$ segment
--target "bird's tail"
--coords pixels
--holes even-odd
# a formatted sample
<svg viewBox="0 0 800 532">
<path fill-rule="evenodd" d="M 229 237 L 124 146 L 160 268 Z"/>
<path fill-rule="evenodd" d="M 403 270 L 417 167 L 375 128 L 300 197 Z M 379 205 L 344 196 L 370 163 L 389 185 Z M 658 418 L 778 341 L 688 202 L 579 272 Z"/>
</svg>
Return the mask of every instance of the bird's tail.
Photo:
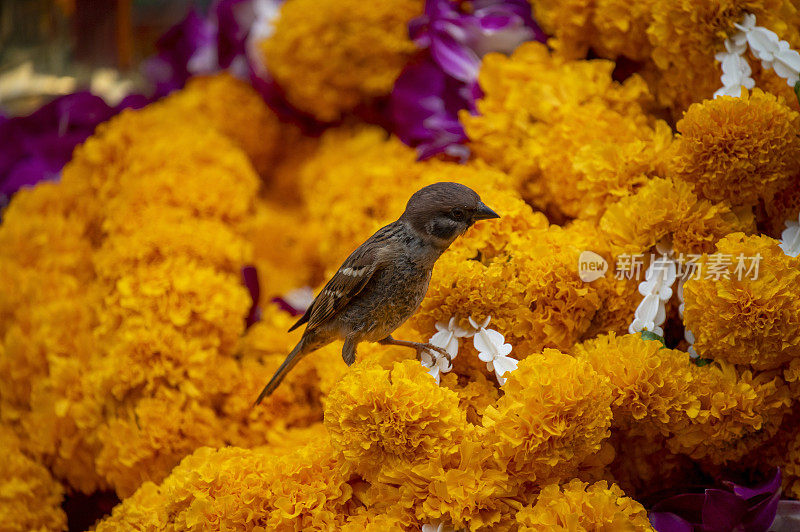
<svg viewBox="0 0 800 532">
<path fill-rule="evenodd" d="M 260 405 L 264 398 L 272 394 L 288 373 L 300 360 L 306 353 L 304 349 L 304 339 L 301 339 L 277 370 L 269 382 L 264 388 L 255 402 L 254 406 Z"/>
</svg>

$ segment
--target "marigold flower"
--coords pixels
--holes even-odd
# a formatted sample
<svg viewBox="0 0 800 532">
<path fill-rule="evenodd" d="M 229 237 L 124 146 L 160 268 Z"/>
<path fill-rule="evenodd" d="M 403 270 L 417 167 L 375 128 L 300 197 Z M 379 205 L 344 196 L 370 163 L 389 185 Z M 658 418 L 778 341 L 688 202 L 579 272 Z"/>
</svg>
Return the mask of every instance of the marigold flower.
<svg viewBox="0 0 800 532">
<path fill-rule="evenodd" d="M 423 11 L 423 2 L 419 0 L 395 0 L 371 4 L 350 0 L 337 0 L 320 2 L 316 0 L 301 0 L 283 4 L 273 35 L 262 42 L 260 47 L 270 71 L 284 91 L 291 104 L 323 121 L 335 121 L 343 114 L 375 98 L 389 94 L 396 78 L 416 47 L 408 36 L 407 23 Z M 310 35 L 316 36 L 312 41 L 307 40 Z"/>
<path fill-rule="evenodd" d="M 587 61 L 570 61 L 549 52 L 541 43 L 524 43 L 509 57 L 492 53 L 484 59 L 479 79 L 485 97 L 477 102 L 479 114 L 473 116 L 464 111 L 460 116 L 470 141 L 469 145 L 478 158 L 510 174 L 516 180 L 517 188 L 526 200 L 552 215 L 556 221 L 577 217 L 595 219 L 602 214 L 605 206 L 630 193 L 650 176 L 659 174 L 664 154 L 672 139 L 671 130 L 664 122 L 652 119 L 644 112 L 652 103 L 644 80 L 634 75 L 621 84 L 611 79 L 613 63 L 601 60 Z"/>
<path fill-rule="evenodd" d="M 450 523 L 456 528 L 467 528 L 471 530 L 486 528 L 506 530 L 513 521 L 516 491 L 507 474 L 494 463 L 491 449 L 476 440 L 477 435 L 469 435 L 457 445 L 457 451 L 447 458 L 440 455 L 429 457 L 415 465 L 406 463 L 382 469 L 377 481 L 381 483 L 376 489 L 386 497 L 399 498 L 400 504 L 411 508 L 420 523 L 429 523 L 433 521 L 444 521 Z"/>
<path fill-rule="evenodd" d="M 675 177 L 692 183 L 699 195 L 713 201 L 725 200 L 732 205 L 752 205 L 789 185 L 800 172 L 800 140 L 795 133 L 800 127 L 800 114 L 785 105 L 782 99 L 755 88 L 750 94 L 743 92 L 741 97 L 724 96 L 692 105 L 676 126 L 680 134 L 673 147 L 674 155 L 669 162 L 669 173 Z"/>
<path fill-rule="evenodd" d="M 685 309 L 684 321 L 695 337 L 694 347 L 701 356 L 750 366 L 760 370 L 776 368 L 800 355 L 800 302 L 797 296 L 797 287 L 800 282 L 800 259 L 786 256 L 780 247 L 780 242 L 765 236 L 747 236 L 736 232 L 717 242 L 717 253 L 703 257 L 701 264 L 707 270 L 712 260 L 725 260 L 729 266 L 727 276 L 718 278 L 706 275 L 698 279 L 689 279 L 684 286 Z"/>
<path fill-rule="evenodd" d="M 550 484 L 544 487 L 538 497 L 535 505 L 523 507 L 517 514 L 516 519 L 520 526 L 519 530 L 524 531 L 549 530 L 561 531 L 576 530 L 617 530 L 650 531 L 654 530 L 650 524 L 645 508 L 639 503 L 629 497 L 615 484 L 609 485 L 605 480 L 590 484 L 574 479 L 560 487 L 556 484 Z"/>
<path fill-rule="evenodd" d="M 66 530 L 67 518 L 61 506 L 64 489 L 51 475 L 47 468 L 26 456 L 20 449 L 20 442 L 10 429 L 3 427 L 0 431 L 0 447 L 3 451 L 0 455 L 0 516 L 4 529 L 13 532 Z"/>
<path fill-rule="evenodd" d="M 548 43 L 558 52 L 568 57 L 577 59 L 585 57 L 590 48 L 601 57 L 613 59 L 621 55 L 634 60 L 648 59 L 650 47 L 646 32 L 651 16 L 650 10 L 653 0 L 640 1 L 633 4 L 618 0 L 599 0 L 595 2 L 589 2 L 585 0 L 531 0 L 535 18 L 547 33 L 554 36 Z"/>
<path fill-rule="evenodd" d="M 98 532 L 123 529 L 168 529 L 198 531 L 227 529 L 250 530 L 262 529 L 311 528 L 325 529 L 338 528 L 346 519 L 353 489 L 347 484 L 348 476 L 332 458 L 330 446 L 325 442 L 308 444 L 287 455 L 277 457 L 268 449 L 252 450 L 230 447 L 217 450 L 206 447 L 201 448 L 185 458 L 159 486 L 149 481 L 114 509 L 112 514 L 97 525 Z"/>
<path fill-rule="evenodd" d="M 466 424 L 464 412 L 459 409 L 459 400 L 457 394 L 446 388 L 438 386 L 417 361 L 409 360 L 395 365 L 391 371 L 366 363 L 356 364 L 331 392 L 326 403 L 325 423 L 331 434 L 332 444 L 339 454 L 368 479 L 373 478 L 382 468 L 395 467 L 399 463 L 413 463 L 450 452 L 457 441 L 462 437 Z"/>
<path fill-rule="evenodd" d="M 164 101 L 171 111 L 193 115 L 198 115 L 212 124 L 214 128 L 227 137 L 246 153 L 257 172 L 263 175 L 268 174 L 275 165 L 279 151 L 279 144 L 282 140 L 283 127 L 275 114 L 266 104 L 262 98 L 249 84 L 225 72 L 211 76 L 197 77 L 190 79 L 185 88 L 172 94 Z"/>
<path fill-rule="evenodd" d="M 634 194 L 609 207 L 600 221 L 600 227 L 612 244 L 629 253 L 643 253 L 663 240 L 671 243 L 673 250 L 677 253 L 693 254 L 712 251 L 714 243 L 726 234 L 737 231 L 750 232 L 754 231 L 752 214 L 735 211 L 725 202 L 715 203 L 697 197 L 688 183 L 669 179 L 654 179 L 649 181 Z"/>
<path fill-rule="evenodd" d="M 505 395 L 499 399 L 496 405 L 486 409 L 482 420 L 486 431 L 483 440 L 499 462 L 504 465 L 509 474 L 521 482 L 535 482 L 540 485 L 546 482 L 569 478 L 586 458 L 600 449 L 602 442 L 610 435 L 612 390 L 607 378 L 596 372 L 589 363 L 551 349 L 545 349 L 542 354 L 531 355 L 521 361 L 518 368 L 510 374 L 504 386 Z"/>
</svg>

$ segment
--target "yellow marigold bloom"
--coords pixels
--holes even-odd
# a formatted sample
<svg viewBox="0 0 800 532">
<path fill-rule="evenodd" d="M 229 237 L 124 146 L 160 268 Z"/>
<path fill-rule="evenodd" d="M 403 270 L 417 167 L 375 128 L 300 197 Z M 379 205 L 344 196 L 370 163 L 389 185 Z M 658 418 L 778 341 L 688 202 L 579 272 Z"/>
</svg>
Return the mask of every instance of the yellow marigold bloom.
<svg viewBox="0 0 800 532">
<path fill-rule="evenodd" d="M 457 242 L 437 262 L 426 298 L 419 311 L 411 320 L 411 324 L 422 336 L 433 334 L 435 322 L 446 322 L 455 315 L 465 327 L 469 316 L 479 320 L 491 315 L 491 327 L 502 333 L 518 352 L 536 352 L 545 347 L 568 349 L 593 329 L 605 332 L 608 328 L 626 328 L 633 313 L 632 300 L 625 299 L 635 288 L 610 278 L 590 283 L 581 280 L 577 266 L 580 254 L 585 250 L 594 250 L 612 259 L 602 236 L 588 224 L 567 230 L 555 225 L 548 227 L 540 212 L 521 216 L 517 226 L 529 225 L 527 229 L 506 230 L 497 236 L 488 252 L 472 245 L 472 234 L 476 238 L 488 231 L 491 224 L 484 224 L 474 228 Z M 454 362 L 458 373 L 465 362 L 460 356 Z"/>
<path fill-rule="evenodd" d="M 650 21 L 650 11 L 653 0 L 638 1 L 633 3 L 617 0 L 531 0 L 535 19 L 547 33 L 554 36 L 548 44 L 566 56 L 577 59 L 584 58 L 590 48 L 601 57 L 613 59 L 621 55 L 634 60 L 643 60 L 649 58 L 650 46 L 646 31 Z"/>
<path fill-rule="evenodd" d="M 317 223 L 305 219 L 302 224 L 297 221 L 305 216 L 300 209 L 289 209 L 278 203 L 258 201 L 254 215 L 247 220 L 245 224 L 247 239 L 253 249 L 253 262 L 257 267 L 262 288 L 261 292 L 262 306 L 268 304 L 273 297 L 286 294 L 290 290 L 305 286 L 316 286 L 324 280 L 319 250 L 321 244 L 328 239 L 321 234 Z"/>
<path fill-rule="evenodd" d="M 780 36 L 785 33 L 787 24 L 782 22 L 779 12 L 783 0 L 652 0 L 651 5 L 651 23 L 646 32 L 652 46 L 651 59 L 656 73 L 651 85 L 661 104 L 671 108 L 676 117 L 693 103 L 709 97 L 720 87 L 720 66 L 714 55 L 723 49 L 724 40 L 736 30 L 734 24 L 741 22 L 745 14 L 755 14 L 759 25 L 775 30 Z"/>
<path fill-rule="evenodd" d="M 230 530 L 336 529 L 346 521 L 352 490 L 347 483 L 348 477 L 332 458 L 330 446 L 325 442 L 308 444 L 287 455 L 277 457 L 267 449 L 253 450 L 229 447 L 216 450 L 204 446 L 185 458 L 159 486 L 148 481 L 138 491 L 115 508 L 111 516 L 99 523 L 96 529 L 100 532 L 123 529 L 204 531 Z"/>
<path fill-rule="evenodd" d="M 325 424 L 331 435 L 332 444 L 339 454 L 360 473 L 371 479 L 383 468 L 395 467 L 399 463 L 413 463 L 451 452 L 454 446 L 463 436 L 466 424 L 463 411 L 459 409 L 459 400 L 457 394 L 437 384 L 417 360 L 409 360 L 397 364 L 389 371 L 368 363 L 359 363 L 350 370 L 328 396 L 325 411 Z"/>
<path fill-rule="evenodd" d="M 691 393 L 700 400 L 700 408 L 696 415 L 692 412 L 687 412 L 683 420 L 677 419 L 668 429 L 671 435 L 667 443 L 672 452 L 683 453 L 694 459 L 704 459 L 716 464 L 722 464 L 732 460 L 737 460 L 762 444 L 776 433 L 784 416 L 789 410 L 791 399 L 789 388 L 774 371 L 755 374 L 748 370 L 743 371 L 724 362 L 719 364 L 701 367 L 692 372 Z"/>
<path fill-rule="evenodd" d="M 516 516 L 520 531 L 542 531 L 609 530 L 652 531 L 646 510 L 640 503 L 629 497 L 615 484 L 609 485 L 605 480 L 591 484 L 575 479 L 560 487 L 556 484 L 547 485 L 541 491 L 535 505 L 522 508 Z"/>
<path fill-rule="evenodd" d="M 483 440 L 510 475 L 520 482 L 534 482 L 541 484 L 567 478 L 574 474 L 582 462 L 601 448 L 601 443 L 608 437 L 611 418 L 612 389 L 607 378 L 597 373 L 587 362 L 551 349 L 545 349 L 542 354 L 531 355 L 520 362 L 518 369 L 511 373 L 503 389 L 505 395 L 499 399 L 495 406 L 487 408 L 482 422 L 486 430 Z"/>
<path fill-rule="evenodd" d="M 800 171 L 800 139 L 796 134 L 800 126 L 800 114 L 785 105 L 782 98 L 754 89 L 749 96 L 745 90 L 741 97 L 724 96 L 692 105 L 676 126 L 680 134 L 674 146 L 674 156 L 670 159 L 669 172 L 677 179 L 685 180 L 695 185 L 698 195 L 714 201 L 724 200 L 733 205 L 752 205 L 789 185 Z"/>
<path fill-rule="evenodd" d="M 64 490 L 44 466 L 32 460 L 21 451 L 19 441 L 12 431 L 4 427 L 0 431 L 0 507 L 0 519 L 4 530 L 11 532 L 45 532 L 55 530 L 66 530 L 67 518 L 61 507 Z"/>
<path fill-rule="evenodd" d="M 777 192 L 773 195 L 763 201 L 763 208 L 759 218 L 759 228 L 763 227 L 763 232 L 774 238 L 780 238 L 783 231 L 786 227 L 785 222 L 797 220 L 800 213 L 800 187 L 795 182 L 784 189 Z"/>
<path fill-rule="evenodd" d="M 110 420 L 107 425 L 100 428 L 98 435 L 103 449 L 96 459 L 96 467 L 99 473 L 113 485 L 118 495 L 123 498 L 132 495 L 144 480 L 159 482 L 180 462 L 183 457 L 204 446 L 219 446 L 223 444 L 221 427 L 214 410 L 193 400 L 183 402 L 179 393 L 171 393 L 164 391 L 151 398 L 142 399 L 127 415 L 121 414 Z"/>
<path fill-rule="evenodd" d="M 491 54 L 484 59 L 478 80 L 485 96 L 478 101 L 479 115 L 460 114 L 473 151 L 478 158 L 510 174 L 524 199 L 561 221 L 565 218 L 597 218 L 609 203 L 627 195 L 651 176 L 660 174 L 663 157 L 672 140 L 671 130 L 664 122 L 653 119 L 645 111 L 653 104 L 646 85 L 640 77 L 634 75 L 621 84 L 612 80 L 613 63 L 604 60 L 584 61 L 569 61 L 558 55 L 552 54 L 541 43 L 524 43 L 510 56 Z"/>
<path fill-rule="evenodd" d="M 784 254 L 777 241 L 765 236 L 747 236 L 736 232 L 717 242 L 717 253 L 703 257 L 699 267 L 707 271 L 715 265 L 729 268 L 728 276 L 718 279 L 705 273 L 701 278 L 688 280 L 684 287 L 685 310 L 684 323 L 695 335 L 695 348 L 701 356 L 750 366 L 759 370 L 776 368 L 800 356 L 800 300 L 797 295 L 800 278 L 800 258 L 793 258 Z M 758 261 L 758 271 L 747 271 Z M 743 268 L 736 272 L 740 259 Z"/>
<path fill-rule="evenodd" d="M 470 381 L 460 384 L 457 372 L 451 372 L 442 376 L 440 384 L 458 393 L 460 403 L 459 408 L 466 411 L 466 420 L 475 425 L 480 424 L 480 420 L 486 408 L 494 404 L 499 396 L 499 391 L 494 381 L 489 379 L 484 373 L 470 373 Z M 477 358 L 477 354 L 467 351 L 462 358 Z M 485 364 L 479 361 L 480 365 L 485 369 Z"/>
<path fill-rule="evenodd" d="M 465 528 L 469 530 L 507 530 L 512 522 L 514 509 L 518 504 L 514 499 L 516 491 L 506 472 L 499 468 L 493 459 L 491 448 L 477 441 L 478 434 L 471 434 L 458 444 L 456 452 L 445 458 L 440 455 L 428 458 L 415 465 L 408 463 L 382 469 L 373 488 L 386 500 L 399 500 L 402 506 L 410 508 L 418 520 L 417 528 L 422 524 L 437 521 L 451 523 L 456 528 Z"/>
<path fill-rule="evenodd" d="M 270 172 L 276 163 L 283 132 L 283 127 L 274 113 L 249 83 L 238 79 L 226 72 L 210 76 L 195 77 L 189 80 L 184 89 L 175 92 L 160 102 L 173 110 L 191 115 L 199 115 L 246 153 L 255 169 L 262 175 Z"/>
<path fill-rule="evenodd" d="M 128 214 L 153 204 L 186 208 L 199 217 L 215 217 L 235 224 L 251 213 L 259 179 L 246 155 L 229 140 L 199 117 L 191 116 L 168 105 L 155 105 L 138 111 L 126 111 L 98 127 L 94 135 L 76 149 L 73 159 L 64 167 L 62 183 L 93 198 L 91 215 L 100 219 L 123 208 Z"/>
<path fill-rule="evenodd" d="M 649 420 L 653 423 L 668 424 L 677 416 L 695 416 L 700 407 L 700 400 L 689 393 L 693 366 L 685 352 L 667 349 L 658 341 L 643 340 L 639 334 L 619 336 L 611 333 L 575 346 L 573 353 L 579 358 L 588 362 L 601 374 L 609 378 L 614 391 L 612 406 L 615 426 L 629 426 Z"/>
<path fill-rule="evenodd" d="M 712 251 L 717 240 L 729 233 L 736 231 L 751 232 L 754 228 L 752 213 L 735 211 L 725 202 L 715 203 L 697 197 L 689 183 L 667 179 L 652 179 L 634 194 L 609 207 L 600 221 L 600 227 L 613 245 L 628 253 L 643 253 L 662 240 L 671 243 L 673 250 L 678 253 L 693 254 Z"/>
<path fill-rule="evenodd" d="M 260 47 L 269 70 L 284 90 L 291 104 L 323 121 L 333 121 L 362 104 L 389 93 L 395 80 L 415 48 L 408 35 L 407 25 L 410 20 L 423 12 L 423 2 L 419 0 L 394 0 L 371 4 L 365 4 L 356 0 L 299 0 L 283 5 L 272 36 L 261 43 Z"/>
</svg>

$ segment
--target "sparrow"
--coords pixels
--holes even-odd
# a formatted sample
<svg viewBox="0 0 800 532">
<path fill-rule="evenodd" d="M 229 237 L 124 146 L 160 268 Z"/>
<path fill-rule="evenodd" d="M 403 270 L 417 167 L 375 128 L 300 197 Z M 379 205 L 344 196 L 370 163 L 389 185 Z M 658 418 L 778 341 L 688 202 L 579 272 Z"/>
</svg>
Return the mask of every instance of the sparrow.
<svg viewBox="0 0 800 532">
<path fill-rule="evenodd" d="M 289 332 L 307 323 L 304 334 L 255 401 L 256 406 L 275 390 L 287 374 L 304 356 L 336 340 L 343 340 L 342 357 L 349 366 L 355 361 L 358 344 L 364 341 L 415 348 L 418 357 L 424 350 L 436 351 L 448 356 L 446 351 L 430 344 L 395 339 L 390 335 L 416 311 L 425 297 L 435 262 L 453 242 L 477 221 L 500 217 L 482 202 L 478 194 L 466 186 L 451 182 L 440 182 L 422 188 L 411 196 L 402 215 L 395 221 L 381 228 L 354 251 L 344 262 Z"/>
</svg>

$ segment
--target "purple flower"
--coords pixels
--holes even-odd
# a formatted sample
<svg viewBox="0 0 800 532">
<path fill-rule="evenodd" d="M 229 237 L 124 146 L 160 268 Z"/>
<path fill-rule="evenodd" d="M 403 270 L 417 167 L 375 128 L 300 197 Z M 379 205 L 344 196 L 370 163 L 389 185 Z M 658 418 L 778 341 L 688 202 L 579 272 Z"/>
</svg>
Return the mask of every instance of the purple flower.
<svg viewBox="0 0 800 532">
<path fill-rule="evenodd" d="M 258 305 L 260 296 L 260 286 L 257 269 L 253 265 L 248 265 L 241 268 L 242 282 L 249 292 L 251 299 L 251 303 L 246 320 L 246 329 L 261 320 L 261 312 Z"/>
<path fill-rule="evenodd" d="M 526 0 L 477 0 L 471 3 L 472 9 L 469 13 L 462 8 L 462 2 L 451 0 L 427 0 L 424 14 L 408 23 L 410 36 L 421 47 L 427 50 L 426 58 L 408 66 L 397 79 L 391 98 L 390 106 L 394 132 L 407 144 L 417 148 L 420 159 L 426 159 L 438 153 L 445 153 L 465 161 L 469 150 L 463 145 L 468 139 L 458 119 L 458 110 L 465 109 L 476 113 L 475 102 L 481 95 L 477 80 L 482 57 L 489 52 L 511 53 L 520 43 L 534 38 L 544 41 L 544 35 L 531 19 L 531 8 Z"/>
<path fill-rule="evenodd" d="M 10 196 L 23 186 L 31 186 L 43 180 L 57 180 L 62 168 L 69 160 L 75 147 L 89 137 L 99 123 L 107 120 L 124 108 L 129 107 L 139 108 L 149 101 L 140 95 L 133 95 L 126 98 L 116 107 L 110 107 L 100 98 L 85 90 L 57 98 L 28 116 L 11 118 L 0 121 L 0 196 Z"/>
<path fill-rule="evenodd" d="M 468 149 L 462 144 L 468 139 L 458 118 L 458 111 L 472 106 L 472 96 L 464 93 L 465 85 L 454 78 L 446 75 L 429 57 L 421 62 L 409 64 L 396 81 L 390 100 L 390 111 L 395 133 L 407 145 L 416 146 L 420 159 L 426 159 L 438 153 L 443 152 L 463 160 L 468 157 Z"/>
<path fill-rule="evenodd" d="M 705 532 L 724 532 L 734 530 L 745 532 L 767 532 L 775 519 L 781 492 L 781 471 L 777 468 L 773 477 L 761 485 L 751 488 L 724 481 L 723 488 L 700 488 L 687 493 L 672 496 L 655 504 L 649 514 L 650 521 L 655 529 L 660 532 L 690 532 L 694 530 Z"/>
<path fill-rule="evenodd" d="M 477 0 L 472 3 L 472 10 L 469 14 L 461 8 L 461 2 L 450 0 L 427 0 L 424 15 L 411 21 L 409 28 L 411 37 L 421 48 L 429 48 L 432 56 L 445 73 L 463 82 L 470 83 L 476 81 L 482 56 L 490 52 L 511 53 L 520 43 L 536 38 L 543 38 L 543 34 L 532 21 L 530 4 L 525 0 Z"/>
<path fill-rule="evenodd" d="M 155 86 L 155 96 L 162 96 L 183 86 L 192 75 L 213 73 L 219 69 L 216 39 L 217 35 L 216 24 L 204 18 L 197 11 L 191 10 L 183 20 L 168 30 L 156 43 L 158 54 L 146 60 L 143 65 L 143 73 Z"/>
</svg>

